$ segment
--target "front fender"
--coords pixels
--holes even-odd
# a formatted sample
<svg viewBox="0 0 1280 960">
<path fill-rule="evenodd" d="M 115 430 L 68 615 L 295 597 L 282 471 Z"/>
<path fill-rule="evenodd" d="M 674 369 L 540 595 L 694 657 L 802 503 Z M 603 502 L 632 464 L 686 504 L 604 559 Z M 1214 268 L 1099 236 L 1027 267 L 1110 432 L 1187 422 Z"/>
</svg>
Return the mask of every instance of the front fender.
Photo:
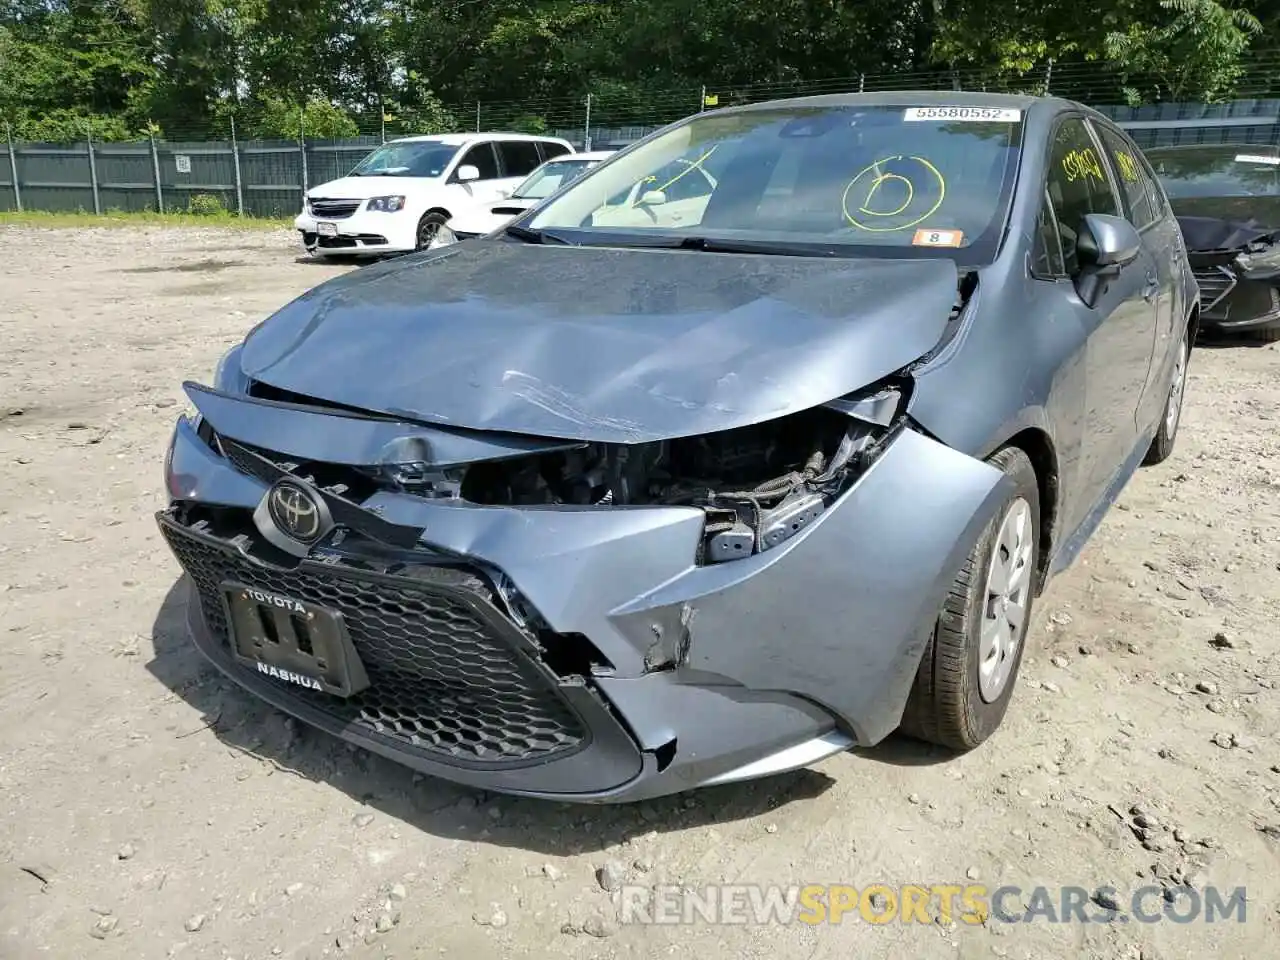
<svg viewBox="0 0 1280 960">
<path fill-rule="evenodd" d="M 677 610 L 688 631 L 687 671 L 718 676 L 756 690 L 786 691 L 816 702 L 838 716 L 864 746 L 877 742 L 897 728 L 925 645 L 948 587 L 980 534 L 1012 489 L 1009 480 L 995 467 L 955 451 L 908 428 L 895 439 L 863 477 L 810 528 L 779 547 L 740 561 L 693 569 L 613 615 L 617 627 L 634 634 L 674 620 Z"/>
</svg>

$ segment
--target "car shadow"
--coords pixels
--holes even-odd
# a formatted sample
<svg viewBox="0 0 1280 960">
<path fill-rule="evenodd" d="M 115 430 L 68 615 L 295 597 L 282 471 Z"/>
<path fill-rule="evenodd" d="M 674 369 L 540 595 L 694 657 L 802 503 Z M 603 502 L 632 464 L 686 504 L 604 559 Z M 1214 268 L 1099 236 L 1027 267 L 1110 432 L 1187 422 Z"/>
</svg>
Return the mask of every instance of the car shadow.
<svg viewBox="0 0 1280 960">
<path fill-rule="evenodd" d="M 357 266 L 381 262 L 384 257 L 334 255 L 314 256 L 304 253 L 293 258 L 295 263 L 313 266 Z"/>
<path fill-rule="evenodd" d="M 199 654 L 186 635 L 187 582 L 180 578 L 170 589 L 152 626 L 153 656 L 146 668 L 164 685 L 200 713 L 200 719 L 175 737 L 213 736 L 261 767 L 264 774 L 295 776 L 340 790 L 372 812 L 386 815 L 435 836 L 521 848 L 557 857 L 590 853 L 653 831 L 661 833 L 754 818 L 792 803 L 812 800 L 835 784 L 829 776 L 808 769 L 755 781 L 719 786 L 638 803 L 590 805 L 519 798 L 463 787 L 420 774 L 296 721 L 245 692 Z"/>
<path fill-rule="evenodd" d="M 895 733 L 873 747 L 851 749 L 850 753 L 864 760 L 900 767 L 918 767 L 942 764 L 955 760 L 958 755 L 955 751 L 919 740 L 901 733 Z"/>
<path fill-rule="evenodd" d="M 1202 333 L 1198 336 L 1195 344 L 1196 348 L 1223 349 L 1249 348 L 1260 349 L 1274 346 L 1274 342 L 1269 342 L 1241 336 L 1229 336 L 1225 335 L 1211 336 Z"/>
</svg>

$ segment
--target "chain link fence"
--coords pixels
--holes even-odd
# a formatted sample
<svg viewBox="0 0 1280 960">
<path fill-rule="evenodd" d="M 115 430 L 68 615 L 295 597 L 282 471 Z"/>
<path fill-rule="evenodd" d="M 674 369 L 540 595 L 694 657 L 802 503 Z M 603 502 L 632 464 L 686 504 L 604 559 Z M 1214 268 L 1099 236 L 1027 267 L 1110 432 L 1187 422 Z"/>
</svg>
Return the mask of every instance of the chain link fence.
<svg viewBox="0 0 1280 960">
<path fill-rule="evenodd" d="M 639 91 L 619 84 L 605 84 L 580 96 L 475 102 L 434 110 L 429 124 L 385 110 L 339 111 L 332 104 L 296 109 L 283 120 L 286 136 L 264 140 L 265 117 L 248 107 L 231 110 L 217 120 L 147 129 L 130 139 L 97 140 L 87 126 L 83 139 L 53 143 L 22 141 L 7 123 L 0 149 L 0 210 L 111 212 L 225 210 L 245 216 L 280 217 L 296 214 L 309 187 L 343 176 L 374 147 L 395 137 L 425 133 L 476 131 L 517 131 L 562 136 L 580 149 L 615 149 L 699 110 L 784 98 L 835 93 L 917 90 L 987 91 L 1061 96 L 1094 106 L 1127 128 L 1141 147 L 1188 142 L 1280 143 L 1280 55 L 1267 54 L 1247 60 L 1231 101 L 1212 103 L 1183 102 L 1181 91 L 1153 78 L 1133 78 L 1118 64 L 1041 64 L 1022 72 L 964 69 L 719 86 L 701 85 Z"/>
</svg>

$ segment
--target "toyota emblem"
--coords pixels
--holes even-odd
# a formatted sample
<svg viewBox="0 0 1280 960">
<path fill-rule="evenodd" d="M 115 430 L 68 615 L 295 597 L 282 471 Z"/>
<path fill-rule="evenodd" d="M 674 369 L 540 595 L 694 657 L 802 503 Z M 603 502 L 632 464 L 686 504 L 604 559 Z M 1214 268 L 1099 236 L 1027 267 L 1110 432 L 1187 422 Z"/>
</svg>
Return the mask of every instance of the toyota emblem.
<svg viewBox="0 0 1280 960">
<path fill-rule="evenodd" d="M 299 484 L 287 481 L 282 481 L 271 489 L 268 500 L 268 508 L 272 521 L 285 534 L 302 543 L 311 543 L 319 538 L 325 527 L 325 512 L 322 502 L 310 490 Z"/>
</svg>

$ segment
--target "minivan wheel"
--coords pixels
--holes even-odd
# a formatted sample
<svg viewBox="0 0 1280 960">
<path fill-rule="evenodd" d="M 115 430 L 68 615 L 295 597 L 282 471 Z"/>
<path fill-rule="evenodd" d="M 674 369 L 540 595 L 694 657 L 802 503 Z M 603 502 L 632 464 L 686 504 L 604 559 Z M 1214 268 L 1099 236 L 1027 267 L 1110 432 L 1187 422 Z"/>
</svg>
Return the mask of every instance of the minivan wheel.
<svg viewBox="0 0 1280 960">
<path fill-rule="evenodd" d="M 415 250 L 423 250 L 427 248 L 440 230 L 447 222 L 448 218 L 439 212 L 427 212 L 420 220 L 417 227 L 416 242 Z"/>
<path fill-rule="evenodd" d="M 1001 725 L 1014 689 L 1032 611 L 1039 544 L 1040 506 L 1037 478 L 1029 457 L 1019 448 L 1007 446 L 988 460 L 1012 481 L 1012 489 L 971 550 L 947 592 L 922 659 L 901 724 L 904 733 L 955 750 L 970 750 L 983 742 Z"/>
</svg>

